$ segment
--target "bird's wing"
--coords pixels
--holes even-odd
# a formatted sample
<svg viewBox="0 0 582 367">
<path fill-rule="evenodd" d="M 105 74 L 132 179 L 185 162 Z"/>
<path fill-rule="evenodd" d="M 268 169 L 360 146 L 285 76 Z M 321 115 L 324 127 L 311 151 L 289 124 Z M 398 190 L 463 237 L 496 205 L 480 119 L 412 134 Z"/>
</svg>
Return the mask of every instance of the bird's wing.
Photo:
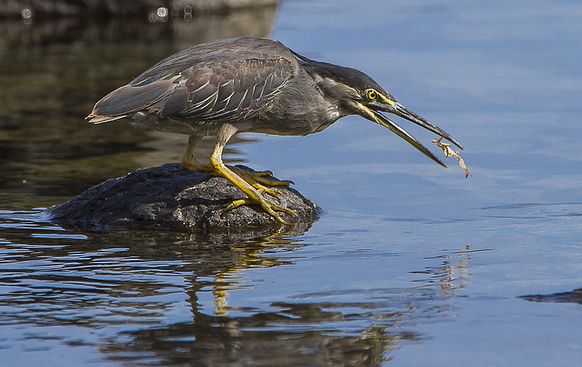
<svg viewBox="0 0 582 367">
<path fill-rule="evenodd" d="M 155 114 L 162 118 L 181 119 L 188 119 L 194 122 L 206 123 L 211 122 L 235 122 L 249 118 L 263 111 L 281 91 L 285 85 L 295 74 L 294 64 L 286 58 L 274 58 L 268 59 L 252 58 L 234 59 L 219 61 L 201 62 L 181 70 L 173 68 L 157 75 L 157 79 L 150 77 L 146 80 L 138 78 L 129 84 L 117 89 L 106 96 L 97 103 L 88 118 L 92 122 L 97 123 L 110 121 L 128 116 L 136 112 Z"/>
<path fill-rule="evenodd" d="M 182 72 L 178 81 L 178 86 L 167 100 L 160 114 L 161 117 L 178 118 L 204 122 L 221 121 L 230 121 L 235 122 L 252 117 L 264 110 L 282 90 L 287 82 L 294 76 L 293 64 L 285 58 L 271 59 L 251 59 L 233 60 L 196 65 Z"/>
</svg>

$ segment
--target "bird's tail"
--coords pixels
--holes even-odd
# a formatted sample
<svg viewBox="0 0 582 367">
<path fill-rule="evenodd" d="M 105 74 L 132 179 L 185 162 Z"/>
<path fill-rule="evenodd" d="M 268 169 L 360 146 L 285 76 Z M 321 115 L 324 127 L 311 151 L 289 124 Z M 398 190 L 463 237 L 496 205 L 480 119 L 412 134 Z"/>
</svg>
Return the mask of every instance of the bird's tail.
<svg viewBox="0 0 582 367">
<path fill-rule="evenodd" d="M 176 87 L 171 80 L 159 80 L 148 84 L 138 86 L 130 85 L 125 85 L 111 92 L 96 103 L 92 111 L 86 119 L 90 122 L 95 124 L 99 124 L 116 120 L 131 116 L 135 113 L 141 111 L 146 112 L 169 97 Z"/>
</svg>

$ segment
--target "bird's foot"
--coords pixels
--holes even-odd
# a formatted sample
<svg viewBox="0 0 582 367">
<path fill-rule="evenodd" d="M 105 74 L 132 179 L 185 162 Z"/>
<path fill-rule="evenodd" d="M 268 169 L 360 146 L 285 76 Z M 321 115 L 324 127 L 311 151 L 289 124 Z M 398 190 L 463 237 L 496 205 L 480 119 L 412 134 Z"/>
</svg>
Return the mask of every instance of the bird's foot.
<svg viewBox="0 0 582 367">
<path fill-rule="evenodd" d="M 274 197 L 281 195 L 277 190 L 272 189 L 278 187 L 287 187 L 294 183 L 288 180 L 280 180 L 273 177 L 271 171 L 255 171 L 239 166 L 230 166 L 229 168 L 244 180 L 252 186 L 260 193 L 266 193 Z"/>
<path fill-rule="evenodd" d="M 231 170 L 261 193 L 266 193 L 274 197 L 279 196 L 279 192 L 270 187 L 287 187 L 292 184 L 295 182 L 288 180 L 280 180 L 273 177 L 273 173 L 267 170 L 263 171 L 254 171 L 245 167 L 239 166 L 226 166 Z M 214 176 L 222 176 L 212 168 L 212 166 L 190 161 L 182 158 L 181 162 L 183 166 L 189 170 L 194 171 L 204 172 Z"/>
<path fill-rule="evenodd" d="M 282 207 L 269 200 L 265 198 L 258 192 L 258 201 L 250 198 L 243 199 L 239 199 L 235 200 L 224 209 L 224 213 L 244 205 L 259 205 L 263 210 L 274 218 L 279 222 L 283 224 L 289 224 L 284 220 L 282 219 L 278 212 L 282 212 L 294 217 L 298 215 L 296 211 L 294 210 Z"/>
<path fill-rule="evenodd" d="M 277 197 L 281 194 L 274 188 L 281 187 L 287 187 L 294 183 L 291 181 L 283 180 L 279 180 L 273 177 L 272 172 L 268 171 L 254 171 L 248 168 L 241 166 L 229 166 L 219 165 L 219 167 L 215 167 L 198 163 L 191 160 L 183 159 L 181 162 L 188 170 L 204 172 L 214 176 L 220 176 L 225 178 L 233 183 L 238 188 L 246 194 L 249 198 L 235 200 L 224 209 L 224 213 L 244 205 L 258 205 L 267 213 L 279 222 L 283 224 L 287 224 L 278 213 L 285 213 L 291 216 L 297 216 L 297 212 L 293 210 L 282 207 L 265 198 L 263 194 L 267 194 L 273 197 Z"/>
<path fill-rule="evenodd" d="M 224 213 L 244 205 L 258 205 L 268 214 L 282 224 L 288 224 L 279 213 L 284 213 L 294 217 L 298 215 L 295 210 L 285 208 L 266 198 L 263 194 L 267 194 L 273 197 L 279 197 L 280 193 L 276 188 L 287 187 L 293 182 L 279 180 L 273 177 L 271 171 L 254 171 L 248 168 L 241 166 L 228 166 L 228 169 L 246 184 L 241 185 L 235 182 L 232 182 L 248 196 L 248 198 L 235 200 L 225 208 Z"/>
</svg>

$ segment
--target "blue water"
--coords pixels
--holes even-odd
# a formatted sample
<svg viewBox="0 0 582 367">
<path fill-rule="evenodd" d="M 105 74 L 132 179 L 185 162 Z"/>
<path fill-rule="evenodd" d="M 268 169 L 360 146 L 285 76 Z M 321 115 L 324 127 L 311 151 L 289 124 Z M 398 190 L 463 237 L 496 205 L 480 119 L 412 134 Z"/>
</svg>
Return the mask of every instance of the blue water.
<svg viewBox="0 0 582 367">
<path fill-rule="evenodd" d="M 462 142 L 473 176 L 466 180 L 454 160 L 448 159 L 450 171 L 443 170 L 386 130 L 358 117 L 346 117 L 324 132 L 306 137 L 248 136 L 261 141 L 236 146 L 240 157 L 255 169 L 270 169 L 280 178 L 294 180 L 297 189 L 324 208 L 326 214 L 302 236 L 274 235 L 267 238 L 219 244 L 202 242 L 186 234 L 141 232 L 79 233 L 50 225 L 37 209 L 59 203 L 104 180 L 138 168 L 177 160 L 186 142 L 182 137 L 136 131 L 122 123 L 93 128 L 82 121 L 95 100 L 168 54 L 198 40 L 183 32 L 197 23 L 174 22 L 180 26 L 168 31 L 169 24 L 143 24 L 139 35 L 121 36 L 104 27 L 100 36 L 90 32 L 73 41 L 56 37 L 36 44 L 29 28 L 16 27 L 12 34 L 24 34 L 0 44 L 0 84 L 4 90 L 0 109 L 0 231 L 0 365 L 214 365 L 577 366 L 582 356 L 582 306 L 579 302 L 533 302 L 519 297 L 571 292 L 582 287 L 582 162 L 577 145 L 582 132 L 581 4 L 571 1 L 410 2 L 402 1 L 284 1 L 279 5 L 270 35 L 306 56 L 365 70 L 405 105 L 445 129 Z M 433 136 L 402 120 L 398 122 L 429 146 Z M 257 34 L 251 27 L 240 34 Z"/>
</svg>

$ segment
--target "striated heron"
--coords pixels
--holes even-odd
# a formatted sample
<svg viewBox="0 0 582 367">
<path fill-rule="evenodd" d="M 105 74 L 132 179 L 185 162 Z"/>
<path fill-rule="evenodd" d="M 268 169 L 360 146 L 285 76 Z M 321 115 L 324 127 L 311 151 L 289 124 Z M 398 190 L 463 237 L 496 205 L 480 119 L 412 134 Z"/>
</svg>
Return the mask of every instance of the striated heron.
<svg viewBox="0 0 582 367">
<path fill-rule="evenodd" d="M 96 124 L 127 118 L 133 125 L 155 130 L 189 135 L 188 146 L 181 163 L 189 169 L 212 172 L 227 179 L 245 194 L 247 198 L 233 201 L 225 210 L 248 204 L 256 204 L 279 222 L 285 223 L 278 212 L 295 215 L 294 210 L 276 205 L 267 195 L 278 195 L 272 187 L 292 183 L 273 179 L 269 171 L 254 172 L 223 164 L 222 153 L 227 142 L 237 133 L 248 132 L 281 135 L 306 135 L 322 131 L 341 117 L 357 114 L 390 130 L 440 165 L 446 167 L 444 163 L 412 136 L 380 112 L 392 113 L 431 131 L 462 149 L 459 143 L 446 132 L 405 107 L 370 77 L 358 70 L 313 60 L 298 54 L 279 42 L 261 38 L 247 37 L 219 41 L 193 46 L 168 57 L 144 72 L 128 84 L 113 91 L 97 102 L 87 120 Z M 195 157 L 195 146 L 206 136 L 216 136 L 216 145 L 210 157 Z"/>
</svg>

